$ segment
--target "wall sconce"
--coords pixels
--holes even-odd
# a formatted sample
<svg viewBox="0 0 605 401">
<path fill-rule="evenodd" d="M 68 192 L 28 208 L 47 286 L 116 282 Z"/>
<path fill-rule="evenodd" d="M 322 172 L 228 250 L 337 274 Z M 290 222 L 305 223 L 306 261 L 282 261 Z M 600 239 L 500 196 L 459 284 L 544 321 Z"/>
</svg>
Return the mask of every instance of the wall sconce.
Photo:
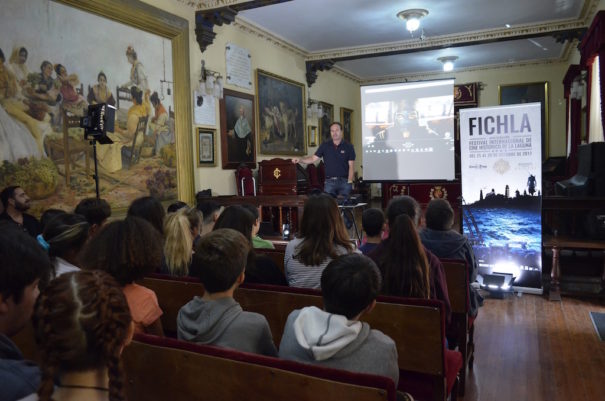
<svg viewBox="0 0 605 401">
<path fill-rule="evenodd" d="M 310 99 L 309 98 L 307 109 L 307 119 L 317 119 L 322 118 L 324 113 L 321 105 L 317 101 Z"/>
<path fill-rule="evenodd" d="M 429 14 L 428 10 L 424 9 L 407 9 L 409 10 L 400 11 L 396 16 L 406 22 L 406 28 L 411 34 L 415 31 L 420 27 L 420 19 L 428 15 Z"/>
<path fill-rule="evenodd" d="M 453 70 L 454 68 L 454 62 L 459 58 L 456 56 L 447 56 L 445 57 L 441 57 L 437 59 L 439 61 L 443 63 L 443 71 L 445 72 L 449 72 Z"/>
<path fill-rule="evenodd" d="M 213 96 L 218 99 L 223 99 L 223 91 L 224 81 L 222 75 L 218 72 L 205 68 L 205 62 L 203 59 L 201 62 L 201 74 L 199 84 L 199 89 L 200 93 L 204 93 L 208 95 Z"/>
</svg>

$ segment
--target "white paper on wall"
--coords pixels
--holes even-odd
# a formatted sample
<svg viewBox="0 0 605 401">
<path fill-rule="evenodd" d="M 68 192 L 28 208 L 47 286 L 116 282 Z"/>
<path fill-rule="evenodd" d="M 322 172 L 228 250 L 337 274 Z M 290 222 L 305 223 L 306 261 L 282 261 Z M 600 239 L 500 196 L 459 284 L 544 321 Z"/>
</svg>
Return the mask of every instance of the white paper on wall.
<svg viewBox="0 0 605 401">
<path fill-rule="evenodd" d="M 249 50 L 238 46 L 232 43 L 228 43 L 226 46 L 226 75 L 227 83 L 250 90 L 252 89 L 251 58 Z"/>
<path fill-rule="evenodd" d="M 195 91 L 193 102 L 194 106 L 194 117 L 196 125 L 216 126 L 216 101 L 214 97 L 209 95 L 203 94 L 197 91 Z M 203 100 L 201 106 L 198 106 L 198 99 L 200 96 Z"/>
</svg>

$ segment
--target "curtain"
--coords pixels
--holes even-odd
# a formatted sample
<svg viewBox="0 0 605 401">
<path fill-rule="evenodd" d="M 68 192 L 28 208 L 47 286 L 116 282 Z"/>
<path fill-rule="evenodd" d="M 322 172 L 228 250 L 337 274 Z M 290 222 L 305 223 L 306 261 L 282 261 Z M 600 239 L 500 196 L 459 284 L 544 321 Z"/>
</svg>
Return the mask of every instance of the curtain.
<svg viewBox="0 0 605 401">
<path fill-rule="evenodd" d="M 591 69 L 591 79 L 590 104 L 589 108 L 590 112 L 589 121 L 589 136 L 588 141 L 589 143 L 596 142 L 603 142 L 604 138 L 602 118 L 601 95 L 600 58 L 598 55 L 593 61 Z"/>
</svg>

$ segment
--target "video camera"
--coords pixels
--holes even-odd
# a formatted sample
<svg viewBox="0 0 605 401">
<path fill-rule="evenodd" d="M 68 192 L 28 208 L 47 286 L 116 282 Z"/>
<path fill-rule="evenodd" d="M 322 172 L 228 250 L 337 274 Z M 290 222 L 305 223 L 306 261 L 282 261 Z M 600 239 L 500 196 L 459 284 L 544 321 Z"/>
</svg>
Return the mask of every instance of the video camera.
<svg viewBox="0 0 605 401">
<path fill-rule="evenodd" d="M 88 107 L 87 116 L 80 118 L 80 127 L 85 129 L 85 139 L 92 139 L 101 144 L 110 144 L 114 142 L 107 136 L 107 132 L 113 132 L 115 123 L 115 114 L 116 108 L 105 103 L 90 105 Z"/>
</svg>

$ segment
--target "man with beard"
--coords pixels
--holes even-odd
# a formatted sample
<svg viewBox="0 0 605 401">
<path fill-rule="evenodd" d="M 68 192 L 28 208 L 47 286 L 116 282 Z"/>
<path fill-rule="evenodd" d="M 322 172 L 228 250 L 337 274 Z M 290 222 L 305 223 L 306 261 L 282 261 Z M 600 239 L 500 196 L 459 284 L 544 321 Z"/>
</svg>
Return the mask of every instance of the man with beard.
<svg viewBox="0 0 605 401">
<path fill-rule="evenodd" d="M 41 231 L 41 227 L 39 222 L 36 218 L 29 214 L 25 213 L 30 207 L 30 199 L 22 188 L 18 186 L 9 186 L 2 190 L 0 197 L 5 211 L 0 216 L 0 221 L 6 221 L 11 222 L 31 236 L 36 237 Z"/>
</svg>

